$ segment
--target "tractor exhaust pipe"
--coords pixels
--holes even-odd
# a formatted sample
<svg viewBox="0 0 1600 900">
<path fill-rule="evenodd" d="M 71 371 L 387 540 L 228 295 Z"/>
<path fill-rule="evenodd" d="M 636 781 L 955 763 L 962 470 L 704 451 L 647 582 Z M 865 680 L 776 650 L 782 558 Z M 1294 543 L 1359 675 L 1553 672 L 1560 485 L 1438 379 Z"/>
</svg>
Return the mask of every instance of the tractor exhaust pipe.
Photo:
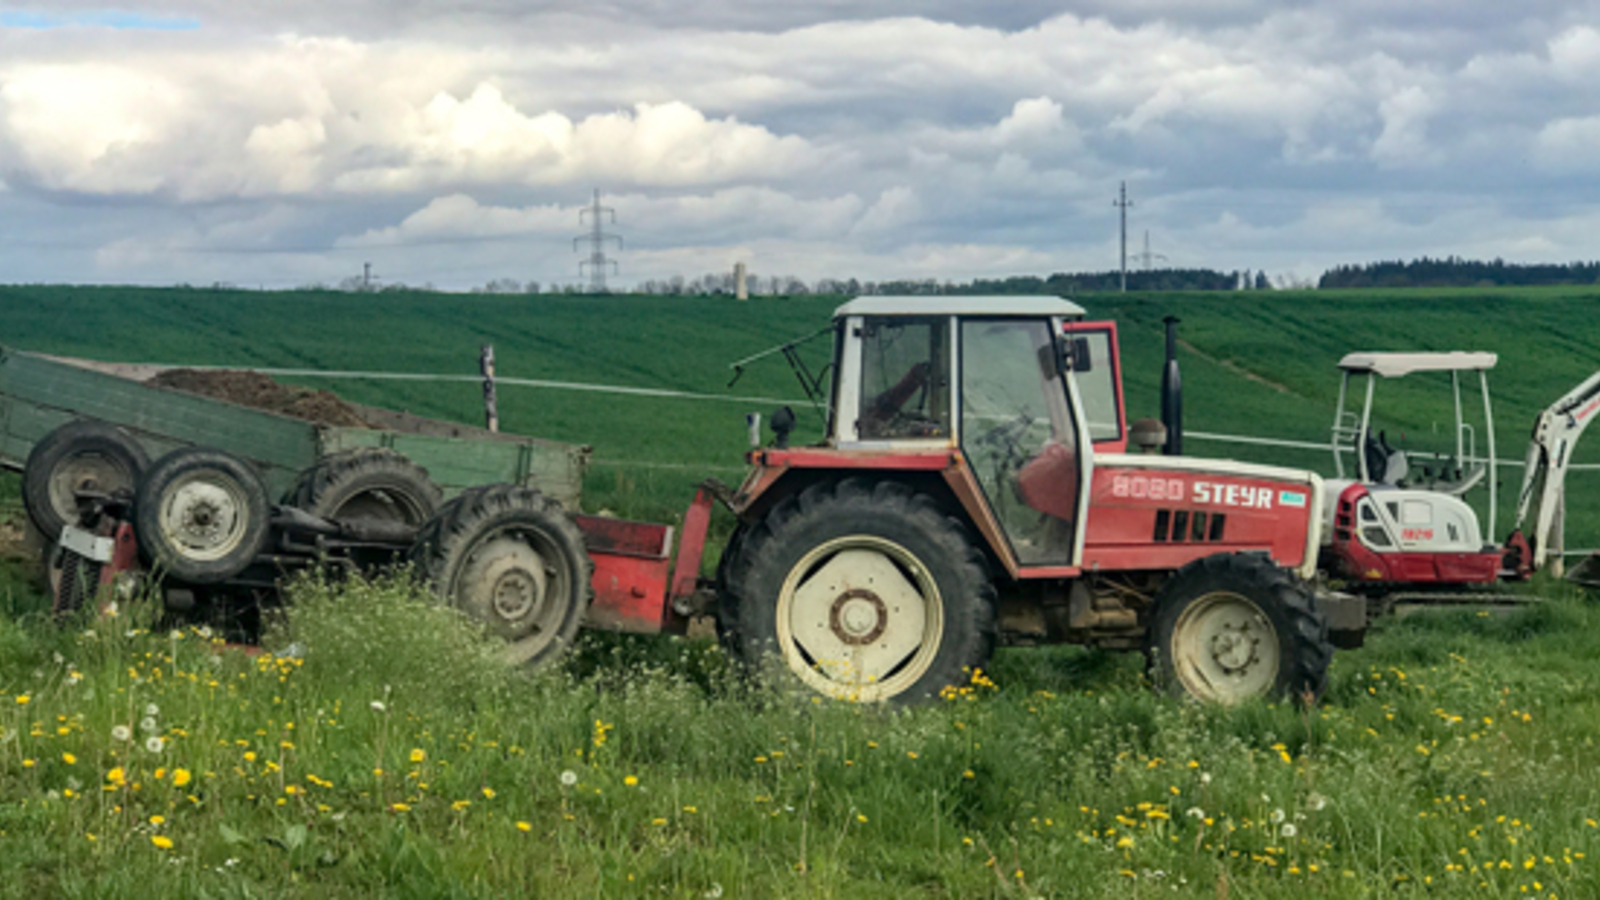
<svg viewBox="0 0 1600 900">
<path fill-rule="evenodd" d="M 1182 454 L 1182 389 L 1181 376 L 1177 359 L 1177 325 L 1180 321 L 1177 317 L 1168 315 L 1164 320 L 1166 328 L 1166 352 L 1160 392 L 1161 420 L 1167 431 L 1167 438 L 1163 451 L 1163 455 L 1174 456 Z"/>
</svg>

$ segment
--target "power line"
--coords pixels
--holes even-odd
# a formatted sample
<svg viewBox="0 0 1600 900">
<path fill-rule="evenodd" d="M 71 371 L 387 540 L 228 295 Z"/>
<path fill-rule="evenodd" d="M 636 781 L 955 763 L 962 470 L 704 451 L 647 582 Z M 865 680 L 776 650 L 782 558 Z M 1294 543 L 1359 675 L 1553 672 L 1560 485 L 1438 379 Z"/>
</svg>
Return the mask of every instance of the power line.
<svg viewBox="0 0 1600 900">
<path fill-rule="evenodd" d="M 1162 254 L 1152 252 L 1150 245 L 1150 232 L 1145 229 L 1143 251 L 1134 257 L 1140 263 L 1143 270 L 1147 272 L 1153 268 L 1153 263 L 1157 260 L 1168 261 L 1169 257 Z"/>
<path fill-rule="evenodd" d="M 612 224 L 616 224 L 616 214 L 614 209 L 602 206 L 600 200 L 600 192 L 597 187 L 594 191 L 592 206 L 579 212 L 581 225 L 585 214 L 589 214 L 591 227 L 589 235 L 574 238 L 574 251 L 582 241 L 590 245 L 589 259 L 579 262 L 580 278 L 588 265 L 590 281 L 590 293 L 607 294 L 606 273 L 608 265 L 614 273 L 618 271 L 618 263 L 605 255 L 606 241 L 616 240 L 618 252 L 622 249 L 622 239 L 619 235 L 609 234 L 604 231 L 603 224 L 604 215 L 610 212 Z"/>
</svg>

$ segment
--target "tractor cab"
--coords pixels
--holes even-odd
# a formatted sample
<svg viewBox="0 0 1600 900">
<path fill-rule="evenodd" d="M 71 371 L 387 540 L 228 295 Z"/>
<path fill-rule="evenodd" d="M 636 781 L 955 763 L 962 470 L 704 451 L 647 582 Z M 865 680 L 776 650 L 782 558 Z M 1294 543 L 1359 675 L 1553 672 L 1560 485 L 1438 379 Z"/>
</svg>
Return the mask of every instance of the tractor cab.
<svg viewBox="0 0 1600 900">
<path fill-rule="evenodd" d="M 1058 298 L 911 297 L 866 297 L 847 303 L 837 311 L 837 361 L 829 444 L 838 450 L 947 456 L 956 449 L 969 466 L 997 529 L 1021 566 L 1072 563 L 1094 450 L 1121 451 L 1126 442 L 1113 323 L 1084 323 L 1082 307 Z"/>
</svg>

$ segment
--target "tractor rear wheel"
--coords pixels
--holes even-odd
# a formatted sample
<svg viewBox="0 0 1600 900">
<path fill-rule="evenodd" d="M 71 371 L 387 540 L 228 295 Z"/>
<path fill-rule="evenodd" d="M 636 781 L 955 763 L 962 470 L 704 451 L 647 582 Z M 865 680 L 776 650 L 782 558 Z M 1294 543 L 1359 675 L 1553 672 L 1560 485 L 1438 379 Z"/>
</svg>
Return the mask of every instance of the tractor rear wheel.
<svg viewBox="0 0 1600 900">
<path fill-rule="evenodd" d="M 745 528 L 724 559 L 719 624 L 724 642 L 753 669 L 774 656 L 803 685 L 826 696 L 855 702 L 915 702 L 935 696 L 945 687 L 966 685 L 989 658 L 994 644 L 995 591 L 984 561 L 960 523 L 941 512 L 930 498 L 898 483 L 848 479 L 838 483 L 817 485 L 779 503 L 760 521 Z"/>
<path fill-rule="evenodd" d="M 1257 698 L 1287 698 L 1313 701 L 1322 694 L 1333 650 L 1323 618 L 1314 611 L 1309 593 L 1263 554 L 1216 554 L 1184 565 L 1158 592 L 1146 649 L 1150 673 L 1157 687 L 1173 694 L 1229 705 Z"/>
<path fill-rule="evenodd" d="M 326 519 L 371 520 L 420 526 L 434 514 L 443 502 L 441 489 L 431 480 L 427 471 L 396 451 L 384 448 L 360 448 L 327 455 L 302 474 L 288 501 L 291 505 Z"/>
<path fill-rule="evenodd" d="M 32 448 L 25 464 L 22 495 L 27 512 L 43 536 L 50 542 L 59 540 L 64 525 L 79 520 L 75 493 L 80 489 L 110 494 L 120 489 L 133 490 L 150 461 L 142 447 L 125 432 L 105 422 L 90 419 L 70 422 L 51 431 Z"/>
<path fill-rule="evenodd" d="M 559 656 L 570 647 L 587 612 L 592 595 L 592 566 L 580 530 L 557 502 L 535 490 L 505 483 L 470 489 L 445 504 L 420 530 L 410 558 L 443 601 L 486 625 L 489 631 L 507 641 L 506 659 L 513 665 L 535 666 Z"/>
</svg>

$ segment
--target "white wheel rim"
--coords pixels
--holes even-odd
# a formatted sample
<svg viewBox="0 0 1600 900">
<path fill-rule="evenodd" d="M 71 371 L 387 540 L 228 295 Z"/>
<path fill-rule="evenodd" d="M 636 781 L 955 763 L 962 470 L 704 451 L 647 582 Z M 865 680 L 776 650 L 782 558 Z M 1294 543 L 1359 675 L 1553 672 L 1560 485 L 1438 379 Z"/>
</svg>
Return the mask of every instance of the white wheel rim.
<svg viewBox="0 0 1600 900">
<path fill-rule="evenodd" d="M 77 519 L 77 500 L 76 493 L 79 489 L 109 493 L 121 488 L 133 488 L 136 476 L 121 460 L 113 456 L 97 452 L 86 452 L 74 455 L 56 468 L 48 484 L 51 505 L 66 521 L 75 523 Z"/>
<path fill-rule="evenodd" d="M 928 671 L 938 651 L 943 634 L 943 603 L 936 582 L 913 553 L 892 541 L 869 535 L 852 535 L 828 541 L 806 554 L 791 570 L 780 591 L 776 611 L 777 637 L 785 663 L 807 686 L 830 697 L 857 702 L 880 702 L 906 691 Z"/>
<path fill-rule="evenodd" d="M 498 532 L 480 541 L 470 552 L 455 581 L 457 588 L 451 592 L 459 609 L 485 624 L 492 632 L 507 641 L 506 661 L 517 665 L 535 657 L 560 635 L 571 590 L 571 575 L 547 559 L 560 557 L 536 535 Z"/>
<path fill-rule="evenodd" d="M 1256 604 L 1243 596 L 1229 591 L 1216 591 L 1197 598 L 1183 610 L 1174 626 L 1171 647 L 1173 667 L 1179 681 L 1190 695 L 1202 700 L 1229 704 L 1269 694 L 1276 683 L 1280 665 L 1279 641 L 1273 624 Z"/>
<path fill-rule="evenodd" d="M 229 477 L 216 478 L 208 472 L 197 472 L 174 482 L 163 496 L 160 508 L 159 524 L 168 544 L 187 559 L 198 562 L 216 561 L 229 555 L 241 545 L 248 530 L 248 501 L 243 489 Z"/>
</svg>

